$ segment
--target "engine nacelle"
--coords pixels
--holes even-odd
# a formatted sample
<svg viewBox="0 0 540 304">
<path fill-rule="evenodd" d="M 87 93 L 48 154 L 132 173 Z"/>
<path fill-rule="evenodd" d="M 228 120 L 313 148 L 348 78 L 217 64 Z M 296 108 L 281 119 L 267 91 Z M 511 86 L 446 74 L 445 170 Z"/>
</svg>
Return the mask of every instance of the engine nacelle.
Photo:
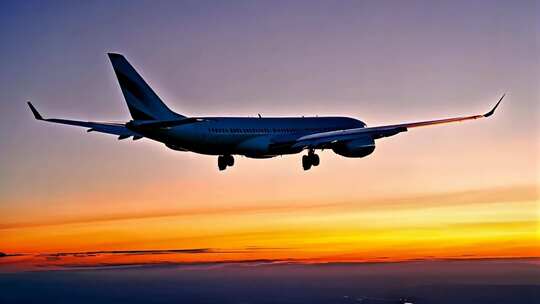
<svg viewBox="0 0 540 304">
<path fill-rule="evenodd" d="M 352 157 L 359 158 L 367 156 L 371 154 L 375 149 L 375 142 L 373 138 L 369 137 L 365 137 L 363 138 L 357 139 L 346 142 L 335 144 L 332 150 L 337 154 L 346 157 Z"/>
<path fill-rule="evenodd" d="M 259 137 L 255 137 L 244 141 L 237 146 L 237 150 L 242 154 L 249 154 L 254 156 L 257 155 L 267 155 L 269 151 L 270 139 L 264 135 Z"/>
</svg>

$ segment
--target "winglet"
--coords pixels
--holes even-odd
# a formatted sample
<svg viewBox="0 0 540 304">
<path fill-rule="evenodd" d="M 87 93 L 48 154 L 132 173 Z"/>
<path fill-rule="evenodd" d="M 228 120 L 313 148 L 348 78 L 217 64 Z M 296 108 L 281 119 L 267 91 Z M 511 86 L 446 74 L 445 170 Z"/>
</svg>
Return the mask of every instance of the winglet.
<svg viewBox="0 0 540 304">
<path fill-rule="evenodd" d="M 31 102 L 27 102 L 27 103 L 35 118 L 35 119 L 39 120 L 43 120 L 43 118 L 33 105 L 32 106 Z"/>
<path fill-rule="evenodd" d="M 493 108 L 488 112 L 483 115 L 485 117 L 489 117 L 493 115 L 496 109 L 499 105 L 505 96 L 507 94 L 503 94 L 502 96 Z"/>
</svg>

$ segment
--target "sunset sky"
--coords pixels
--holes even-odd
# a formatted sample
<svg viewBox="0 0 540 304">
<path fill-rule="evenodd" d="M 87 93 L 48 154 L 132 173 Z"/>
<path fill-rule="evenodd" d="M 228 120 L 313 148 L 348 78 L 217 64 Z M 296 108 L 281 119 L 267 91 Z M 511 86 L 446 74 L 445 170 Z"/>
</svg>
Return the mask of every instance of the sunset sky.
<svg viewBox="0 0 540 304">
<path fill-rule="evenodd" d="M 198 249 L 189 253 L 164 254 L 162 258 L 183 261 L 255 260 L 346 261 L 391 261 L 417 259 L 539 257 L 540 60 L 538 8 L 535 1 L 343 1 L 165 1 L 69 2 L 60 4 L 28 1 L 0 5 L 0 253 L 33 255 L 61 253 L 100 252 L 89 261 L 100 259 L 99 254 L 116 259 L 109 251 Z M 344 115 L 359 118 L 371 126 L 487 112 L 504 92 L 508 95 L 493 118 L 478 121 L 410 130 L 395 137 L 378 140 L 375 153 L 364 159 L 347 159 L 327 151 L 321 152 L 321 166 L 306 172 L 301 168 L 301 154 L 259 161 L 237 157 L 235 167 L 219 173 L 215 157 L 178 152 L 146 139 L 135 142 L 103 134 L 86 133 L 84 129 L 36 122 L 24 102 L 31 100 L 44 116 L 103 121 L 126 121 L 131 119 L 107 57 L 106 52 L 123 53 L 171 108 L 185 115 L 256 116 Z M 0 261 L 0 266 L 22 258 Z M 146 259 L 135 254 L 131 260 Z"/>
</svg>

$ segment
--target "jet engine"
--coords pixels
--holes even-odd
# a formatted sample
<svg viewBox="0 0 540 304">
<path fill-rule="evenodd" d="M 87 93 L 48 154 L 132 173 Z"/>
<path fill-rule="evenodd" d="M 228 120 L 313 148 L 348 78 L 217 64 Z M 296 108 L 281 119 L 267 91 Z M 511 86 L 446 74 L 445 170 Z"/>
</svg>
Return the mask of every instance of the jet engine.
<svg viewBox="0 0 540 304">
<path fill-rule="evenodd" d="M 242 142 L 237 146 L 237 150 L 244 154 L 249 154 L 253 156 L 259 155 L 263 156 L 268 154 L 269 150 L 270 140 L 267 136 L 261 136 L 260 137 L 256 137 L 246 140 Z"/>
<path fill-rule="evenodd" d="M 332 150 L 337 154 L 346 157 L 350 157 L 359 158 L 367 156 L 374 152 L 375 148 L 375 142 L 373 138 L 369 137 L 365 137 L 353 140 L 334 144 Z"/>
</svg>

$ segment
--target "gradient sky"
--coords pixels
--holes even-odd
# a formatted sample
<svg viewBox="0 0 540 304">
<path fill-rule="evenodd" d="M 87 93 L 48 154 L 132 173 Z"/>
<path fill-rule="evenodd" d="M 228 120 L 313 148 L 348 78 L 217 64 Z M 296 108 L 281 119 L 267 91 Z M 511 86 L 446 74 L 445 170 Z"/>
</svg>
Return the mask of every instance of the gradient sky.
<svg viewBox="0 0 540 304">
<path fill-rule="evenodd" d="M 539 256 L 539 142 L 540 20 L 536 1 L 338 1 L 158 1 L 126 1 L 58 2 L 28 1 L 0 3 L 0 252 L 41 252 L 178 248 L 257 249 L 234 257 L 344 260 L 395 259 L 468 256 L 483 257 Z M 264 160 L 238 158 L 234 168 L 218 173 L 215 157 L 176 152 L 152 141 L 118 141 L 112 136 L 86 133 L 84 129 L 35 122 L 24 101 L 31 99 L 44 116 L 80 119 L 127 121 L 130 117 L 106 55 L 110 51 L 123 53 L 171 108 L 185 115 L 293 116 L 300 115 L 348 115 L 375 125 L 487 112 L 504 91 L 509 95 L 491 119 L 438 127 L 423 128 L 378 141 L 375 153 L 364 159 L 346 159 L 327 151 L 321 153 L 321 166 L 306 173 L 301 168 L 300 155 Z"/>
</svg>

